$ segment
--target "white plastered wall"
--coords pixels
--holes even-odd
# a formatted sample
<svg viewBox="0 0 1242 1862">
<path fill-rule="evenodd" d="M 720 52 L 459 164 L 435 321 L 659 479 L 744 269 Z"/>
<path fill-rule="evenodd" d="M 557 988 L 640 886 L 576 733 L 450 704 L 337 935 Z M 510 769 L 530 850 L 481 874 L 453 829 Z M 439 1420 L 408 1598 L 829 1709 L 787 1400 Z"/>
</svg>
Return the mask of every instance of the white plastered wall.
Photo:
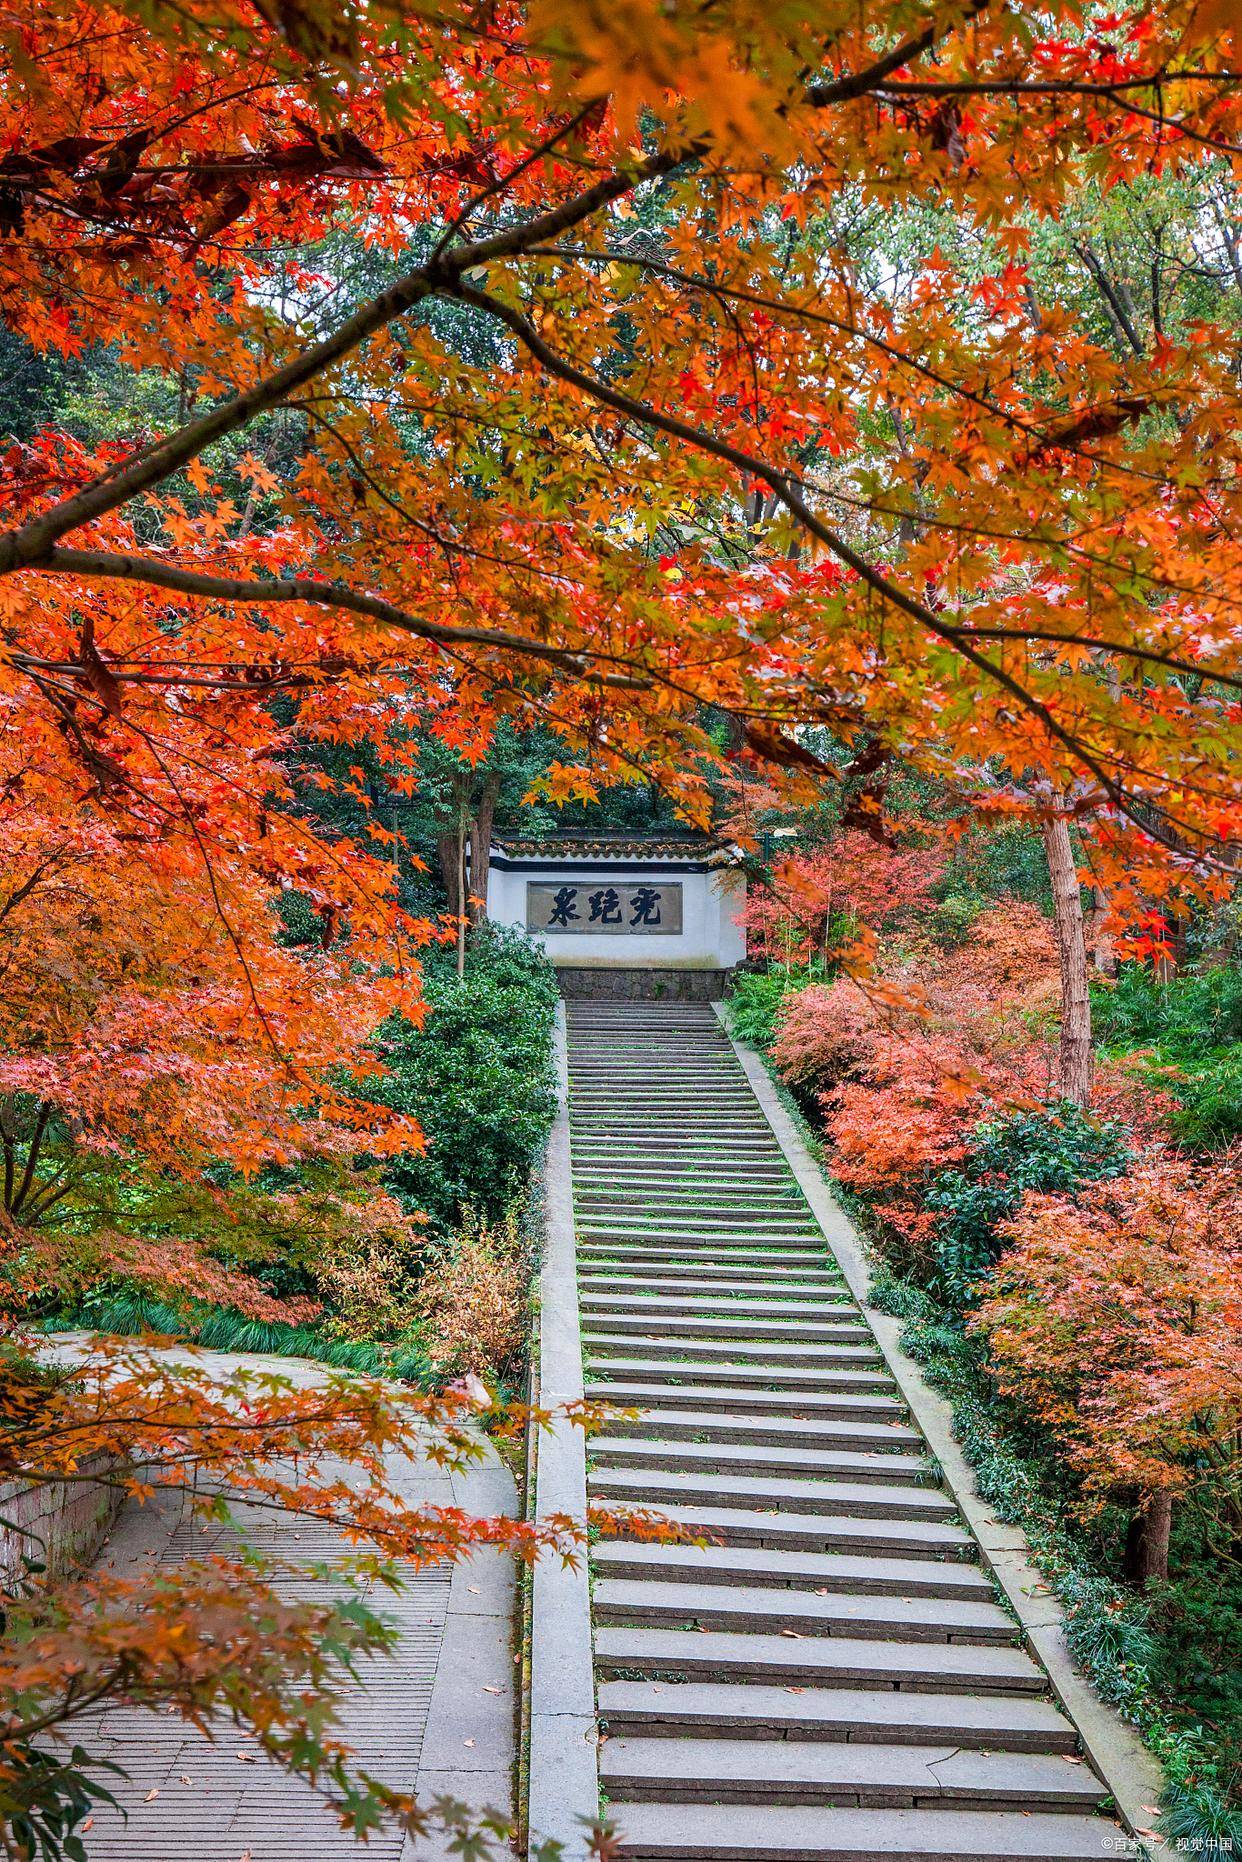
<svg viewBox="0 0 1242 1862">
<path fill-rule="evenodd" d="M 535 932 L 553 963 L 566 968 L 727 969 L 745 959 L 745 932 L 738 921 L 745 902 L 745 877 L 736 867 L 687 871 L 627 862 L 623 877 L 626 882 L 681 884 L 684 916 L 680 935 Z M 545 866 L 525 865 L 519 868 L 490 867 L 487 892 L 487 914 L 495 923 L 526 928 L 526 883 L 579 886 L 616 883 L 622 875 L 603 863 L 592 873 L 560 867 L 550 862 Z"/>
</svg>

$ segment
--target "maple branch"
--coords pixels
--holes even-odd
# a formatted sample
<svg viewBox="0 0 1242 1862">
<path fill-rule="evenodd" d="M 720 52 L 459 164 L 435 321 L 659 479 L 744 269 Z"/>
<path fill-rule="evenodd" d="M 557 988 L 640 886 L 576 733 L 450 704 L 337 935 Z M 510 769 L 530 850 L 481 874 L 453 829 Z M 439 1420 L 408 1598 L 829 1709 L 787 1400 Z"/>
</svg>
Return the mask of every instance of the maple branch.
<svg viewBox="0 0 1242 1862">
<path fill-rule="evenodd" d="M 505 325 L 549 372 L 594 400 L 652 429 L 661 431 L 762 481 L 800 524 L 883 599 L 950 646 L 986 678 L 1004 688 L 1099 784 L 1102 792 L 1123 817 L 1184 859 L 1188 851 L 1185 845 L 1138 813 L 1126 790 L 1091 751 L 1056 718 L 1050 707 L 1004 668 L 970 643 L 970 629 L 948 622 L 889 579 L 812 511 L 789 477 L 767 461 L 674 415 L 665 413 L 600 380 L 553 349 L 521 312 L 459 280 L 453 294 Z"/>
<path fill-rule="evenodd" d="M 902 96 L 950 97 L 961 94 L 980 95 L 1038 95 L 1101 96 L 1121 101 L 1123 93 L 1135 90 L 1161 90 L 1166 84 L 1201 83 L 1232 85 L 1242 82 L 1242 71 L 1171 70 L 1162 69 L 1158 72 L 1115 80 L 1065 79 L 1029 80 L 1021 78 L 984 80 L 960 79 L 934 80 L 898 80 L 883 86 L 885 92 Z M 1164 119 L 1170 127 L 1179 127 L 1176 119 Z"/>
<path fill-rule="evenodd" d="M 136 582 L 180 593 L 228 602 L 269 605 L 301 602 L 353 612 L 443 647 L 479 646 L 523 654 L 621 689 L 646 690 L 650 682 L 630 674 L 591 672 L 589 661 L 605 656 L 591 649 L 559 647 L 517 634 L 477 627 L 449 625 L 422 619 L 381 597 L 367 594 L 340 583 L 301 578 L 251 580 L 194 572 L 154 557 L 57 547 L 34 566 L 39 572 Z"/>
<path fill-rule="evenodd" d="M 189 423 L 15 530 L 0 534 L 0 575 L 41 564 L 62 536 L 111 512 L 181 470 L 217 440 L 251 422 L 258 415 L 280 405 L 425 299 L 451 289 L 465 272 L 523 252 L 528 245 L 554 238 L 649 179 L 665 175 L 689 159 L 685 152 L 664 152 L 610 174 L 554 209 L 481 240 L 454 247 L 404 275 L 364 305 L 332 333 L 257 382 Z"/>
<path fill-rule="evenodd" d="M 964 634 L 977 639 L 1025 641 L 1080 646 L 1088 649 L 1154 665 L 1242 691 L 1242 677 L 1151 648 L 1089 636 L 1026 627 L 1010 629 L 970 625 L 959 630 Z"/>
<path fill-rule="evenodd" d="M 948 33 L 972 22 L 989 5 L 989 0 L 974 0 L 963 11 L 962 18 L 946 29 L 934 21 L 915 37 L 904 41 L 864 70 L 826 83 L 809 85 L 804 93 L 805 101 L 816 108 L 828 107 L 837 103 L 855 100 L 879 88 L 889 76 L 933 48 Z"/>
<path fill-rule="evenodd" d="M 851 336 L 898 364 L 969 403 L 1041 445 L 1049 443 L 1050 435 L 1006 410 L 985 395 L 957 383 L 904 350 L 854 323 L 833 317 L 828 312 L 688 272 L 645 255 L 625 250 L 557 247 L 531 248 L 523 257 L 546 257 L 631 265 L 654 276 L 698 290 L 724 304 L 727 299 L 806 323 L 822 325 L 840 334 Z M 1083 456 L 1093 459 L 1097 456 L 1082 451 Z M 1079 453 L 1081 449 L 1074 447 L 1064 449 Z"/>
</svg>

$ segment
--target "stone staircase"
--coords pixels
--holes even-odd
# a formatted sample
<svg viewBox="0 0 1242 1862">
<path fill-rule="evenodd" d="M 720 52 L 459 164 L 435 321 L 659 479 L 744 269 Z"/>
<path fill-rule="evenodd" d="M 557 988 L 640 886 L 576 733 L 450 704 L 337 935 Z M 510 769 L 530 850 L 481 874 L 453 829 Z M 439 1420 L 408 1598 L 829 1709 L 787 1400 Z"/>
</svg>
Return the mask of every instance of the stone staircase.
<svg viewBox="0 0 1242 1862">
<path fill-rule="evenodd" d="M 1105 1795 L 989 1579 L 832 1258 L 726 1037 L 709 1006 L 594 1002 L 568 1004 L 570 1112 L 586 1394 L 642 1410 L 587 1444 L 593 1497 L 654 1506 L 711 1542 L 704 1546 L 600 1541 L 591 1557 L 601 1789 L 627 1858 L 814 1858 L 816 1862 L 949 1862 L 949 1858 L 1099 1858 L 1126 1851 L 1125 1837 L 1101 1811 Z"/>
</svg>

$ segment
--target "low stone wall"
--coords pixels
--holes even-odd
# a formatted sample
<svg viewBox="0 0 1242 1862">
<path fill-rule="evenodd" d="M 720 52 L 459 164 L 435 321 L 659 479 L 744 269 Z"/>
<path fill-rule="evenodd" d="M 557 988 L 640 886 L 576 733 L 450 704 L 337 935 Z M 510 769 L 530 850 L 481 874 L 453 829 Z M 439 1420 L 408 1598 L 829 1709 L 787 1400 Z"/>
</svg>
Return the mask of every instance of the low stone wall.
<svg viewBox="0 0 1242 1862">
<path fill-rule="evenodd" d="M 47 1575 L 60 1576 L 86 1565 L 93 1558 L 118 1513 L 123 1494 L 101 1480 L 85 1479 L 32 1487 L 16 1481 L 0 1485 L 0 1584 L 6 1589 L 20 1581 L 26 1560 L 43 1566 Z M 82 1473 L 92 1473 L 89 1463 Z M 101 1461 L 97 1471 L 101 1473 L 105 1464 Z"/>
<path fill-rule="evenodd" d="M 567 1000 L 597 999 L 652 1000 L 675 1002 L 705 1002 L 723 998 L 731 972 L 724 969 L 705 970 L 666 968 L 558 967 L 557 974 L 561 996 Z"/>
</svg>

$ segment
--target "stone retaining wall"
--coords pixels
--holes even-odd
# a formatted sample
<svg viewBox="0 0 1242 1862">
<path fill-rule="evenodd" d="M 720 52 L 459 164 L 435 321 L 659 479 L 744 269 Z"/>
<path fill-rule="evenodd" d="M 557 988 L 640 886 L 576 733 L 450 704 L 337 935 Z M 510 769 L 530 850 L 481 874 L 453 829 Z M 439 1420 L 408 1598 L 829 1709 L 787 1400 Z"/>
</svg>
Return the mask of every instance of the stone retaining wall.
<svg viewBox="0 0 1242 1862">
<path fill-rule="evenodd" d="M 21 1577 L 24 1560 L 44 1565 L 48 1575 L 62 1575 L 90 1562 L 117 1515 L 123 1496 L 117 1489 L 96 1479 L 31 1486 L 15 1481 L 0 1485 L 0 1585 L 7 1589 Z"/>
<path fill-rule="evenodd" d="M 599 999 L 650 1000 L 673 1002 L 706 1002 L 724 998 L 731 972 L 723 969 L 629 968 L 600 967 L 596 968 L 557 966 L 557 975 L 561 996 L 567 1000 Z"/>
</svg>

